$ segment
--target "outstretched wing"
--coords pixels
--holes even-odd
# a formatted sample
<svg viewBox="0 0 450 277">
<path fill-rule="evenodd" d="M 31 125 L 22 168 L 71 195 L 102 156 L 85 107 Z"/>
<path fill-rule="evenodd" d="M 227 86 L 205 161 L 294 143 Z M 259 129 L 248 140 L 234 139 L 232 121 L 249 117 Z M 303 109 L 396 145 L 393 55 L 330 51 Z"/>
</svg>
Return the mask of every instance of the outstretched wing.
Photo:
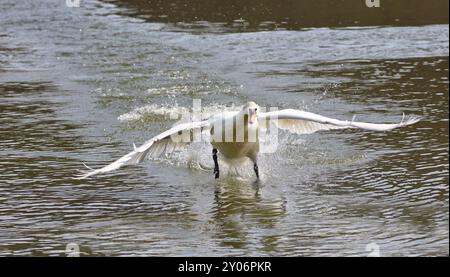
<svg viewBox="0 0 450 277">
<path fill-rule="evenodd" d="M 190 142 L 189 138 L 191 138 L 194 131 L 201 131 L 204 129 L 208 129 L 210 125 L 210 121 L 202 121 L 198 122 L 191 122 L 178 125 L 152 138 L 139 147 L 134 146 L 134 150 L 110 164 L 99 169 L 93 169 L 85 165 L 89 170 L 82 172 L 83 173 L 75 178 L 82 179 L 101 173 L 103 173 L 115 170 L 125 165 L 133 165 L 139 163 L 148 157 L 158 157 L 165 153 L 171 153 L 183 143 Z M 186 140 L 186 134 L 188 137 Z"/>
<path fill-rule="evenodd" d="M 357 128 L 374 131 L 385 131 L 413 124 L 421 120 L 417 117 L 411 117 L 407 119 L 403 118 L 401 122 L 396 124 L 382 124 L 359 122 L 353 120 L 351 121 L 344 121 L 323 116 L 309 112 L 291 109 L 287 109 L 283 110 L 258 114 L 258 120 L 265 122 L 274 122 L 278 128 L 289 130 L 290 132 L 300 134 L 310 134 L 321 130 L 325 130 L 349 128 Z"/>
</svg>

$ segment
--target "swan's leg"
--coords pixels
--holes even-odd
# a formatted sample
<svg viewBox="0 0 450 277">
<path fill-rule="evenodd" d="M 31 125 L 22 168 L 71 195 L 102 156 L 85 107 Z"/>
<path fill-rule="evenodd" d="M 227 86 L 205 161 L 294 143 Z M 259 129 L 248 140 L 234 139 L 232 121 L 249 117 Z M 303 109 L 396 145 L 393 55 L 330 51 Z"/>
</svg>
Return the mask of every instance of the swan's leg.
<svg viewBox="0 0 450 277">
<path fill-rule="evenodd" d="M 258 180 L 259 180 L 259 169 L 257 164 L 255 161 L 254 166 L 254 170 Z"/>
<path fill-rule="evenodd" d="M 217 149 L 214 148 L 212 151 L 214 163 L 214 171 L 215 179 L 219 178 L 219 167 L 217 157 L 217 151 L 218 153 Z"/>
</svg>

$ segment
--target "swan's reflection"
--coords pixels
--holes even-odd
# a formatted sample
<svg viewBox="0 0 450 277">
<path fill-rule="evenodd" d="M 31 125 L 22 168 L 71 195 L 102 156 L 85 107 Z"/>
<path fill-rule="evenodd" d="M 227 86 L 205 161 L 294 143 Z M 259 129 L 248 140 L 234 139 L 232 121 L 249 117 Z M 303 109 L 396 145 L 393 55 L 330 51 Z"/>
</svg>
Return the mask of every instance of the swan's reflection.
<svg viewBox="0 0 450 277">
<path fill-rule="evenodd" d="M 233 177 L 229 177 L 216 184 L 214 196 L 214 204 L 210 212 L 212 224 L 215 226 L 213 237 L 220 239 L 222 246 L 240 249 L 247 249 L 246 244 L 251 245 L 255 243 L 267 251 L 274 251 L 277 247 L 280 236 L 277 230 L 279 222 L 286 215 L 286 200 L 283 196 L 273 195 L 266 189 L 264 184 Z"/>
</svg>

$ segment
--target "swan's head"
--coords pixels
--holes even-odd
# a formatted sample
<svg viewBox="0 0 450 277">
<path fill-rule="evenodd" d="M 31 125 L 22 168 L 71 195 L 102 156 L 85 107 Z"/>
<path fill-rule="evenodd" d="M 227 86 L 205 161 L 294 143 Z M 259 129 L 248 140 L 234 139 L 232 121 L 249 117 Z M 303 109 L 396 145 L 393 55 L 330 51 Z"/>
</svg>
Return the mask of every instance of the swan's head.
<svg viewBox="0 0 450 277">
<path fill-rule="evenodd" d="M 250 100 L 242 109 L 242 113 L 243 111 L 244 115 L 248 116 L 248 122 L 249 124 L 253 124 L 257 122 L 257 116 L 259 111 L 259 107 L 255 102 L 251 101 Z"/>
</svg>

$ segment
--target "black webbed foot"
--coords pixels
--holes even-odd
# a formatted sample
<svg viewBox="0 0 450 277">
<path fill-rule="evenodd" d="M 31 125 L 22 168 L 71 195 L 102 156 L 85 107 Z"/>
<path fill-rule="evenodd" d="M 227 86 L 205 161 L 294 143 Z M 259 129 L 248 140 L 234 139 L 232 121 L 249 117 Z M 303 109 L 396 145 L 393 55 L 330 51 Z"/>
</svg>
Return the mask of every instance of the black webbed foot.
<svg viewBox="0 0 450 277">
<path fill-rule="evenodd" d="M 214 173 L 213 171 L 215 178 L 215 179 L 219 178 L 219 167 L 217 157 L 217 151 L 218 153 L 217 149 L 213 149 L 212 151 L 214 163 Z"/>
</svg>

